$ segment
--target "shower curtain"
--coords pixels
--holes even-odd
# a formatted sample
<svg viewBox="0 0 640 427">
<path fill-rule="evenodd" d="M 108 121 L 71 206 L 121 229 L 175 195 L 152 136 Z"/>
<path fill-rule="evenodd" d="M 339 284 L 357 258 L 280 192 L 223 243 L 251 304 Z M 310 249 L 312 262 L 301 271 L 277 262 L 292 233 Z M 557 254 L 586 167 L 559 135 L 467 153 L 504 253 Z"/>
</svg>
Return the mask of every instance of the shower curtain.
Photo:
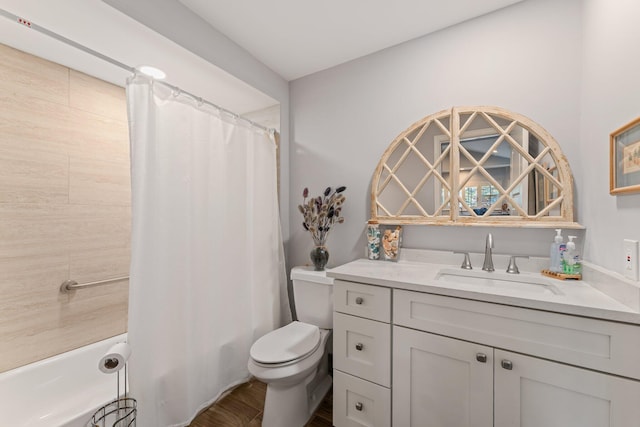
<svg viewBox="0 0 640 427">
<path fill-rule="evenodd" d="M 129 366 L 130 395 L 138 400 L 138 427 L 183 426 L 228 388 L 249 378 L 247 364 L 250 346 L 259 337 L 289 320 L 284 263 L 277 197 L 276 149 L 272 134 L 226 114 L 168 86 L 136 74 L 128 80 L 127 91 L 131 146 L 132 190 L 132 235 L 128 337 L 132 350 Z"/>
</svg>

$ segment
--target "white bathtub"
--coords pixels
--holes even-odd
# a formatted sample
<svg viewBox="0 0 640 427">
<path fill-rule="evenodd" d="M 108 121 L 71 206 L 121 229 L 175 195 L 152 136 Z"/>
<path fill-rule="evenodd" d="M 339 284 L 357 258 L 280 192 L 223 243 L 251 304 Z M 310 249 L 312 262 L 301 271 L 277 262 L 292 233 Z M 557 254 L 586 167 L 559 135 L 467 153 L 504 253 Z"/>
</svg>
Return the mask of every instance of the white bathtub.
<svg viewBox="0 0 640 427">
<path fill-rule="evenodd" d="M 95 410 L 117 397 L 117 374 L 105 374 L 98 370 L 98 362 L 111 346 L 116 343 L 126 341 L 126 333 L 75 350 L 5 372 L 0 374 L 0 425 L 15 427 L 85 427 Z M 121 395 L 123 386 L 121 377 Z"/>
</svg>

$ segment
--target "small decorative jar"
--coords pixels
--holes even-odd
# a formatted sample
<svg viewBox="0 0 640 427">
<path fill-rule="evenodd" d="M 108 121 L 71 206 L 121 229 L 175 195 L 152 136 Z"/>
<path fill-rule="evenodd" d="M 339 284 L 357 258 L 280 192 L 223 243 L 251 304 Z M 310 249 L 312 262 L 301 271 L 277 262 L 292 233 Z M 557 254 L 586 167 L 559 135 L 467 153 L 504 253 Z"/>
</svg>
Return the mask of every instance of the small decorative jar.
<svg viewBox="0 0 640 427">
<path fill-rule="evenodd" d="M 380 238 L 381 236 L 378 222 L 373 221 L 369 221 L 367 225 L 367 251 L 368 259 L 375 260 L 380 259 Z"/>
</svg>

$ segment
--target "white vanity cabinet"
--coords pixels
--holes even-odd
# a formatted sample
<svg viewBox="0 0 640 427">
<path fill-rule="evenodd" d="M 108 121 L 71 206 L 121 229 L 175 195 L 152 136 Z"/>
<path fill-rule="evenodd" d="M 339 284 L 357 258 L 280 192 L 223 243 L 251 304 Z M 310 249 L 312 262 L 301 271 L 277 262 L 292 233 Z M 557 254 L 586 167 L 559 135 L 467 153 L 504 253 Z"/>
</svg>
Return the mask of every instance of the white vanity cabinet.
<svg viewBox="0 0 640 427">
<path fill-rule="evenodd" d="M 390 287 L 336 280 L 334 299 L 334 426 L 455 427 L 640 427 L 640 325 L 578 316 Z M 375 354 L 365 354 L 364 349 L 372 350 Z"/>
<path fill-rule="evenodd" d="M 366 426 L 387 427 L 391 425 L 391 288 L 367 285 L 336 280 L 334 284 L 334 298 L 333 361 L 334 367 L 333 422 L 335 427 L 355 427 Z"/>
<path fill-rule="evenodd" d="M 434 427 L 537 427 L 541 426 L 576 427 L 630 427 L 640 425 L 640 382 L 493 348 L 460 340 L 394 326 L 393 361 L 393 426 Z"/>
<path fill-rule="evenodd" d="M 393 426 L 484 427 L 544 426 L 581 427 L 636 427 L 640 424 L 640 330 L 638 326 L 456 298 L 394 289 L 393 326 Z"/>
</svg>

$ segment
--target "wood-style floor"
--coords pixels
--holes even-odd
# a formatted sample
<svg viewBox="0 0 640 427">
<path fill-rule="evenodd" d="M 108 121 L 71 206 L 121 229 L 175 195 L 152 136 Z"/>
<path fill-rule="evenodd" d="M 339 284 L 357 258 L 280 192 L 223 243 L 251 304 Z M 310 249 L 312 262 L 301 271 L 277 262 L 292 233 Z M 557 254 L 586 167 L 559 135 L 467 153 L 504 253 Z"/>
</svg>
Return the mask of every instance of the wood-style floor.
<svg viewBox="0 0 640 427">
<path fill-rule="evenodd" d="M 260 427 L 262 423 L 262 418 L 264 407 L 264 400 L 266 393 L 266 384 L 256 380 L 253 380 L 239 386 L 197 416 L 188 427 Z M 309 422 L 305 427 L 332 427 L 332 391 L 330 390 Z"/>
</svg>

